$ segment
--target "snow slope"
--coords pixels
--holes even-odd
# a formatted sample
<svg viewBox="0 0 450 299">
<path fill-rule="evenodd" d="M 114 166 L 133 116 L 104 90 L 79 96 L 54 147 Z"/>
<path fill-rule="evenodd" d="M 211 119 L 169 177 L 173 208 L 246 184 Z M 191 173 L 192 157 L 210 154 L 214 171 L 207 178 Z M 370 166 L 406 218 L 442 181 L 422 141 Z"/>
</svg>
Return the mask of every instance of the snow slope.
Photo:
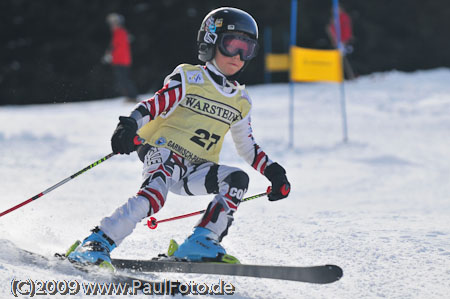
<svg viewBox="0 0 450 299">
<path fill-rule="evenodd" d="M 292 185 L 292 193 L 288 199 L 273 203 L 260 199 L 241 204 L 235 221 L 223 243 L 228 252 L 239 257 L 242 262 L 288 265 L 338 264 L 345 270 L 341 281 L 328 285 L 314 285 L 274 280 L 233 277 L 220 277 L 236 287 L 235 298 L 445 298 L 450 290 L 450 77 L 449 68 L 412 73 L 390 72 L 365 76 L 346 84 L 349 142 L 345 145 L 342 140 L 338 85 L 332 84 L 297 84 L 295 100 L 295 141 L 293 149 L 288 149 L 288 88 L 286 83 L 248 87 L 254 104 L 253 123 L 255 138 L 272 159 L 285 166 Z M 21 106 L 0 106 L 0 211 L 4 210 L 35 195 L 109 153 L 109 141 L 119 116 L 128 114 L 133 106 L 118 99 L 85 103 Z M 103 216 L 108 215 L 139 189 L 141 166 L 137 156 L 114 157 L 34 202 L 0 218 L 0 298 L 10 297 L 11 279 L 67 280 L 86 279 L 70 268 L 59 271 L 49 268 L 38 269 L 17 258 L 15 246 L 47 255 L 63 251 L 76 239 L 83 239 Z M 143 224 L 113 252 L 113 257 L 128 258 L 149 258 L 166 251 L 170 237 L 182 241 L 190 232 L 198 217 L 161 224 L 153 232 Z M 269 182 L 237 156 L 229 136 L 224 145 L 221 163 L 240 167 L 249 173 L 251 181 L 247 196 L 266 190 Z M 171 194 L 164 208 L 156 217 L 161 219 L 205 208 L 211 197 L 188 198 Z M 163 273 L 141 277 L 213 283 L 219 280 L 217 276 L 170 274 Z"/>
</svg>

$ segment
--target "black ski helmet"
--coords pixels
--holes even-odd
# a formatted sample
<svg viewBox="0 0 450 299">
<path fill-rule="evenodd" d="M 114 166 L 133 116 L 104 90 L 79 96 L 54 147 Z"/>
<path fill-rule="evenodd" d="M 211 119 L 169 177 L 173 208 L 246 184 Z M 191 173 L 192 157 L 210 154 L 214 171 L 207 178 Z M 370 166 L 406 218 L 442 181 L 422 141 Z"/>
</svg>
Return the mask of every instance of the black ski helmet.
<svg viewBox="0 0 450 299">
<path fill-rule="evenodd" d="M 257 40 L 258 38 L 258 27 L 256 22 L 251 15 L 244 11 L 236 8 L 227 7 L 223 7 L 211 11 L 204 19 L 198 32 L 197 40 L 198 50 L 198 57 L 201 61 L 206 62 L 212 60 L 214 57 L 216 44 L 219 39 L 220 34 L 227 32 L 241 32 L 246 34 L 251 38 Z"/>
</svg>

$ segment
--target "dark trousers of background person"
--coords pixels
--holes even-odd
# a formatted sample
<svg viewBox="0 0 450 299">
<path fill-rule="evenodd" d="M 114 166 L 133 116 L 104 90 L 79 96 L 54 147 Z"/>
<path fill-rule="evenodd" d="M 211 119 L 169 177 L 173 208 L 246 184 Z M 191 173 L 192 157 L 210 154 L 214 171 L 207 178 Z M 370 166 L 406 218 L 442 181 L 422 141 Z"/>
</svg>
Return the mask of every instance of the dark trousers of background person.
<svg viewBox="0 0 450 299">
<path fill-rule="evenodd" d="M 344 73 L 345 79 L 351 80 L 355 79 L 358 75 L 357 74 L 352 67 L 349 57 L 353 53 L 354 49 L 352 43 L 346 43 L 348 44 L 344 44 L 343 51 L 343 61 Z"/>
<path fill-rule="evenodd" d="M 137 102 L 137 90 L 135 85 L 130 76 L 130 67 L 117 65 L 113 65 L 113 70 L 118 90 L 124 96 L 125 96 L 127 101 L 136 102 Z"/>
<path fill-rule="evenodd" d="M 347 55 L 344 54 L 343 59 L 344 73 L 345 79 L 347 79 L 352 80 L 356 78 L 356 75 L 351 65 Z"/>
</svg>

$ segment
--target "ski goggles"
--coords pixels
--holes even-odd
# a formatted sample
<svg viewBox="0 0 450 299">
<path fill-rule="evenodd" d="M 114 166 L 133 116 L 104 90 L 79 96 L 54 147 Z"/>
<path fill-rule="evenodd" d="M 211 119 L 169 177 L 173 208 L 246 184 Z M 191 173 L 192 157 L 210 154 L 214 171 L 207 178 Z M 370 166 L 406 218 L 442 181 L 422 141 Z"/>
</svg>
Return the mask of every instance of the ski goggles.
<svg viewBox="0 0 450 299">
<path fill-rule="evenodd" d="M 219 49 L 222 54 L 229 57 L 232 57 L 239 54 L 242 61 L 248 61 L 255 57 L 258 49 L 258 45 L 257 41 L 246 36 L 232 33 L 225 33 L 220 36 L 218 44 Z"/>
</svg>

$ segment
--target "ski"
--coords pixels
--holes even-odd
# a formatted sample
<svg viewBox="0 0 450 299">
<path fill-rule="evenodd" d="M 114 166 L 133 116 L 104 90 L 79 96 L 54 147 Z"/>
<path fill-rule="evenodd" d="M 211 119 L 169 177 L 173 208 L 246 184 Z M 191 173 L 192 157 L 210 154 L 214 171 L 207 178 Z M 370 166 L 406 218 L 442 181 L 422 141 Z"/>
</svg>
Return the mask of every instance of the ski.
<svg viewBox="0 0 450 299">
<path fill-rule="evenodd" d="M 176 293 L 177 287 L 182 282 L 174 281 L 167 281 L 161 282 L 148 280 L 128 275 L 130 271 L 135 273 L 140 272 L 161 272 L 184 273 L 239 276 L 259 278 L 265 278 L 294 281 L 318 284 L 325 284 L 337 281 L 343 276 L 343 271 L 340 267 L 335 265 L 297 266 L 284 266 L 262 265 L 240 264 L 231 264 L 216 262 L 193 262 L 173 260 L 169 258 L 164 258 L 149 260 L 117 259 L 112 259 L 112 264 L 118 270 L 113 273 L 102 271 L 93 266 L 78 266 L 68 262 L 64 259 L 53 257 L 49 257 L 14 247 L 14 249 L 17 253 L 16 260 L 20 260 L 27 264 L 42 268 L 51 268 L 62 273 L 66 273 L 74 270 L 78 270 L 85 273 L 84 276 L 89 280 L 100 282 L 127 283 L 128 286 L 139 290 L 158 287 L 160 289 L 162 283 L 170 286 L 170 294 Z"/>
<path fill-rule="evenodd" d="M 113 259 L 112 262 L 117 269 L 132 270 L 140 272 L 165 272 L 188 273 L 202 274 L 223 275 L 240 276 L 286 280 L 319 284 L 325 284 L 334 282 L 340 279 L 343 275 L 343 271 L 339 266 L 333 265 L 324 265 L 300 267 L 292 266 L 278 266 L 262 265 L 240 264 L 234 264 L 207 262 L 196 262 L 165 260 L 141 260 L 119 259 Z"/>
</svg>

